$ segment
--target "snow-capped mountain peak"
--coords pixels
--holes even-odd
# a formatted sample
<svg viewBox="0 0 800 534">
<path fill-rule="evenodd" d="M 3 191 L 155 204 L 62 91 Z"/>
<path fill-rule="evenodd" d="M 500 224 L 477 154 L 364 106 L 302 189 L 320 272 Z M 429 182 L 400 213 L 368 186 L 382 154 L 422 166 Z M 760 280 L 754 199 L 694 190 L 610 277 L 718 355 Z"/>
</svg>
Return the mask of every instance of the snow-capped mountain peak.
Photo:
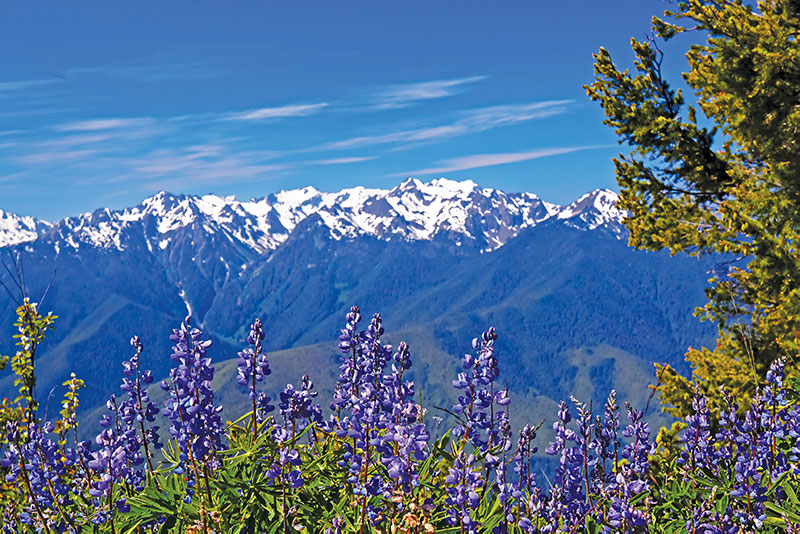
<svg viewBox="0 0 800 534">
<path fill-rule="evenodd" d="M 4 247 L 35 240 L 52 226 L 52 224 L 32 217 L 20 216 L 4 211 L 0 208 L 0 247 Z"/>
<path fill-rule="evenodd" d="M 618 194 L 608 189 L 597 189 L 586 194 L 567 206 L 558 211 L 557 218 L 565 220 L 566 224 L 570 226 L 584 228 L 588 230 L 593 230 L 600 227 L 604 227 L 620 237 L 624 230 L 623 222 L 628 213 L 617 208 Z"/>
</svg>

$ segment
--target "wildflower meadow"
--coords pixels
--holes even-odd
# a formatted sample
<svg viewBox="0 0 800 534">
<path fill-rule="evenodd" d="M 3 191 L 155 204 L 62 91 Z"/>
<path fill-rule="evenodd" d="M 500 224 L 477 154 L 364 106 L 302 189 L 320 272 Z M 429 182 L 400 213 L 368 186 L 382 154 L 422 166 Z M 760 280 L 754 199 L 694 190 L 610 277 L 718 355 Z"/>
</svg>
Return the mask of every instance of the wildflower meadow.
<svg viewBox="0 0 800 534">
<path fill-rule="evenodd" d="M 613 390 L 599 413 L 577 399 L 561 402 L 553 426 L 556 438 L 540 453 L 533 444 L 538 428 L 515 421 L 516 435 L 511 429 L 509 392 L 500 386 L 502 355 L 494 351 L 498 333 L 491 327 L 472 341 L 472 351 L 464 355 L 451 383 L 460 396 L 448 412 L 455 424 L 439 439 L 431 439 L 425 408 L 416 401 L 417 386 L 403 375 L 412 365 L 411 348 L 404 342 L 395 347 L 383 343 L 384 327 L 379 313 L 366 322 L 355 305 L 347 314 L 338 342 L 342 354 L 339 379 L 332 399 L 323 410 L 311 377 L 305 376 L 272 399 L 262 391 L 270 377 L 266 327 L 256 320 L 238 357 L 238 378 L 253 409 L 235 421 L 227 421 L 211 385 L 214 374 L 211 344 L 188 317 L 172 334 L 172 355 L 150 355 L 137 336 L 131 339 L 131 358 L 123 363 L 120 393 L 109 398 L 97 437 L 83 436 L 76 414 L 83 382 L 73 374 L 64 384 L 63 408 L 57 421 L 43 419 L 35 401 L 35 354 L 55 320 L 26 299 L 18 310 L 18 352 L 10 359 L 20 396 L 3 405 L 2 462 L 3 532 L 237 532 L 404 533 L 687 532 L 718 533 L 800 531 L 800 502 L 797 495 L 800 380 L 785 377 L 783 360 L 775 360 L 764 385 L 746 408 L 722 389 L 726 405 L 719 417 L 713 417 L 702 394 L 695 395 L 692 415 L 654 437 L 642 410 L 618 404 Z M 146 368 L 148 358 L 170 357 L 175 365 L 159 386 L 169 394 L 161 407 L 152 402 L 147 389 L 158 380 Z M 533 457 L 544 453 L 559 461 L 553 481 L 539 476 L 530 468 Z M 162 441 L 159 425 L 168 425 L 168 438 Z"/>
</svg>

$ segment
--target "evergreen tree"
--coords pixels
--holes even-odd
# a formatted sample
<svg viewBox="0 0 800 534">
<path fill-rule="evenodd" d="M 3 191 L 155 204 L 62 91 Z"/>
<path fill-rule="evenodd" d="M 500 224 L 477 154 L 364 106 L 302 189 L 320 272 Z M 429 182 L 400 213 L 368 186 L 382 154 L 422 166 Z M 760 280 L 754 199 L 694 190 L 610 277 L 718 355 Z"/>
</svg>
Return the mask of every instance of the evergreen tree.
<svg viewBox="0 0 800 534">
<path fill-rule="evenodd" d="M 632 150 L 614 160 L 621 196 L 620 207 L 629 210 L 630 246 L 651 250 L 668 249 L 673 254 L 720 254 L 720 265 L 712 275 L 707 303 L 697 314 L 718 324 L 719 336 L 715 350 L 688 350 L 687 359 L 693 366 L 692 377 L 682 377 L 670 368 L 660 368 L 662 400 L 671 406 L 666 410 L 681 417 L 689 414 L 695 388 L 706 394 L 714 411 L 722 405 L 718 385 L 725 384 L 729 392 L 745 400 L 751 396 L 775 357 L 787 355 L 796 370 L 800 329 L 800 137 L 800 0 L 763 0 L 754 5 L 737 0 L 692 0 L 679 2 L 676 9 L 652 20 L 653 37 L 642 41 L 631 39 L 636 69 L 620 71 L 605 48 L 595 54 L 595 82 L 585 87 L 590 98 L 600 102 L 607 117 L 605 121 Z M 691 31 L 702 38 L 686 52 L 689 68 L 682 77 L 694 93 L 694 104 L 687 104 L 681 90 L 673 88 L 662 75 L 663 54 L 657 43 Z"/>
</svg>

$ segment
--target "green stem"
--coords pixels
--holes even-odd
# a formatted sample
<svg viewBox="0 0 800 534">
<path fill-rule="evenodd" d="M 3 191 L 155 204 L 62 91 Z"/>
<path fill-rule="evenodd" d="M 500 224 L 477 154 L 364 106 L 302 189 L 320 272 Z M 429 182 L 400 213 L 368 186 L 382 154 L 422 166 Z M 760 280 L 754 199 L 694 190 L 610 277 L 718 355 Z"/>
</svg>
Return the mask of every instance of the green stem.
<svg viewBox="0 0 800 534">
<path fill-rule="evenodd" d="M 77 532 L 76 528 L 71 518 L 65 513 L 60 504 L 58 500 L 51 482 L 49 478 L 46 478 L 46 484 L 49 491 L 53 500 L 54 505 L 64 521 L 69 524 L 73 531 Z M 46 461 L 40 449 L 39 455 L 43 465 L 46 465 Z"/>
<path fill-rule="evenodd" d="M 285 466 L 281 465 L 281 473 L 282 495 L 282 506 L 283 526 L 283 530 L 284 534 L 288 534 L 288 520 L 286 496 L 286 486 L 284 474 L 284 467 Z"/>
<path fill-rule="evenodd" d="M 114 488 L 113 480 L 112 476 L 112 482 L 109 486 L 108 500 L 109 514 L 110 512 L 109 522 L 111 529 L 112 534 L 116 534 L 113 517 L 113 486 Z M 110 465 L 109 468 L 110 471 Z"/>
<path fill-rule="evenodd" d="M 160 489 L 157 479 L 155 477 L 155 472 L 152 464 L 151 455 L 149 448 L 149 444 L 146 433 L 143 419 L 140 423 L 140 426 L 148 469 L 155 483 L 156 488 Z M 141 353 L 141 348 L 137 349 L 136 368 L 136 386 L 138 409 L 141 414 L 143 409 L 142 404 L 141 388 L 140 373 L 140 366 L 139 357 Z"/>
<path fill-rule="evenodd" d="M 254 445 L 257 439 L 257 409 L 255 392 L 256 384 L 256 370 L 255 368 L 257 355 L 254 349 L 253 354 L 251 361 L 252 369 L 252 391 L 253 395 L 252 404 L 252 415 L 253 437 Z"/>
<path fill-rule="evenodd" d="M 36 499 L 29 479 L 27 470 L 25 469 L 25 465 L 21 461 L 20 466 L 20 470 L 22 474 L 28 490 L 28 494 L 30 499 L 34 506 L 42 522 L 45 533 L 48 534 L 51 532 L 50 531 L 43 513 Z"/>
</svg>

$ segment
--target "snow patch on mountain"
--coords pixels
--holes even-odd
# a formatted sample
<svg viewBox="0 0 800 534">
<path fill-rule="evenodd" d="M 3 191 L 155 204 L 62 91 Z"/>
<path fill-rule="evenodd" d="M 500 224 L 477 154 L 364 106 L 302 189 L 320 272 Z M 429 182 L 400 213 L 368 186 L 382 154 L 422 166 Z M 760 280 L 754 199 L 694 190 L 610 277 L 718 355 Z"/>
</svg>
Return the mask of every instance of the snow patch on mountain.
<svg viewBox="0 0 800 534">
<path fill-rule="evenodd" d="M 0 211 L 0 247 L 10 246 L 35 240 L 52 226 L 52 224 L 32 217 L 20 216 L 1 210 Z"/>
</svg>

